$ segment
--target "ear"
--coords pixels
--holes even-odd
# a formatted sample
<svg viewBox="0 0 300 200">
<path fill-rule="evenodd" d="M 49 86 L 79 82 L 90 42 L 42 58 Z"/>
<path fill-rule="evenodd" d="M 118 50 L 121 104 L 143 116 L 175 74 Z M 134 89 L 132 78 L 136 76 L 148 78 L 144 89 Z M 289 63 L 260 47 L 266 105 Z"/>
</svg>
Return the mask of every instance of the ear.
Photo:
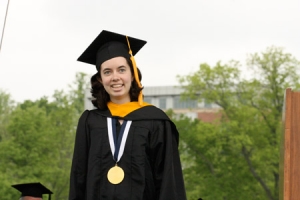
<svg viewBox="0 0 300 200">
<path fill-rule="evenodd" d="M 102 81 L 100 76 L 97 76 L 97 80 L 102 84 Z"/>
</svg>

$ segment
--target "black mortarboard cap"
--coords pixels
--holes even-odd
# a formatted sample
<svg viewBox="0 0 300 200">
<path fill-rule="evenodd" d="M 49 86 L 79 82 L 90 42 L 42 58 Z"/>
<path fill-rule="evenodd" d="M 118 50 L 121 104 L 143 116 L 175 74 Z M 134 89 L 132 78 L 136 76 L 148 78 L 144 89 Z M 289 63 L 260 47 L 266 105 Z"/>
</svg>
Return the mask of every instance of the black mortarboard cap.
<svg viewBox="0 0 300 200">
<path fill-rule="evenodd" d="M 146 43 L 146 41 L 120 34 L 104 30 L 103 30 L 80 56 L 77 60 L 83 62 L 90 64 L 96 65 L 97 70 L 99 70 L 100 65 L 107 60 L 116 57 L 121 56 L 126 58 L 130 58 L 129 49 L 126 36 L 128 38 L 133 57 Z"/>
<path fill-rule="evenodd" d="M 43 185 L 41 183 L 37 182 L 38 183 L 26 183 L 13 185 L 11 186 L 21 192 L 21 197 L 25 196 L 38 197 L 42 198 L 43 193 L 44 194 L 48 194 L 49 196 L 49 200 L 51 200 L 51 194 L 53 194 L 52 191 L 51 191 Z"/>
</svg>

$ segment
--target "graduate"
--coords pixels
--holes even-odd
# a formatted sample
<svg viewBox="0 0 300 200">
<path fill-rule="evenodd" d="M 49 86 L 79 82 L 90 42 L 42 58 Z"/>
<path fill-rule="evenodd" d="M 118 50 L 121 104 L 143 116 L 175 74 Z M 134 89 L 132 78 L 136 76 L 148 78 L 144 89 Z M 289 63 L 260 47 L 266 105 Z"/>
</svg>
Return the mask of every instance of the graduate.
<svg viewBox="0 0 300 200">
<path fill-rule="evenodd" d="M 40 183 L 39 182 L 36 182 L 32 183 L 25 183 L 12 185 L 12 187 L 21 192 L 21 195 L 19 200 L 42 200 L 43 198 L 43 194 L 48 194 L 48 200 L 51 200 L 51 194 L 53 194 L 54 193 Z"/>
<path fill-rule="evenodd" d="M 99 34 L 77 60 L 96 66 L 97 73 L 91 77 L 91 91 L 93 98 L 92 103 L 97 109 L 84 111 L 79 120 L 76 133 L 75 143 L 70 178 L 70 185 L 69 200 L 185 200 L 186 196 L 181 164 L 178 150 L 179 134 L 174 124 L 164 112 L 158 108 L 143 101 L 141 78 L 141 72 L 136 66 L 134 55 L 145 45 L 146 41 L 104 30 Z"/>
</svg>

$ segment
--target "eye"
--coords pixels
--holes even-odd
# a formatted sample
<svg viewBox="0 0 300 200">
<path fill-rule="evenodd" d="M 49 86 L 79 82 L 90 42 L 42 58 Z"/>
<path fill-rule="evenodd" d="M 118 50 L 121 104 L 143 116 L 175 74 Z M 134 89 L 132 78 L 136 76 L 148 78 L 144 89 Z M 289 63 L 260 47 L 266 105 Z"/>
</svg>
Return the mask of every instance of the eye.
<svg viewBox="0 0 300 200">
<path fill-rule="evenodd" d="M 119 71 L 120 72 L 122 73 L 126 71 L 126 69 L 124 68 L 120 68 Z"/>
<path fill-rule="evenodd" d="M 104 70 L 103 73 L 105 75 L 109 75 L 110 74 L 110 70 Z"/>
</svg>

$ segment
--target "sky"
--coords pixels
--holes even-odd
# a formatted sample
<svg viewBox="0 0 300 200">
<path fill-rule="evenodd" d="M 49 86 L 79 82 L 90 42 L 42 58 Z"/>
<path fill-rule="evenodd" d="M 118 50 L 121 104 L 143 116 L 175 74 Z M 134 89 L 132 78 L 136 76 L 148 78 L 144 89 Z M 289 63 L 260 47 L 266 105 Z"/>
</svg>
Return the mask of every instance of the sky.
<svg viewBox="0 0 300 200">
<path fill-rule="evenodd" d="M 55 90 L 68 89 L 68 85 L 73 83 L 76 72 L 81 72 L 91 75 L 97 72 L 94 66 L 76 61 L 80 55 L 102 30 L 107 30 L 145 40 L 148 42 L 135 56 L 136 62 L 143 75 L 142 83 L 144 87 L 155 86 L 178 85 L 177 75 L 185 76 L 196 71 L 201 63 L 215 64 L 219 61 L 225 63 L 233 59 L 244 63 L 249 54 L 262 52 L 271 46 L 283 47 L 285 52 L 293 54 L 300 61 L 300 0 L 174 0 L 154 0 L 150 1 L 132 0 L 105 0 L 10 0 L 7 15 L 0 55 L 0 90 L 10 94 L 13 100 L 20 102 L 28 99 L 33 101 L 45 96 L 52 96 Z M 4 22 L 8 0 L 0 0 L 0 20 L 1 36 L 3 32 Z"/>
</svg>

